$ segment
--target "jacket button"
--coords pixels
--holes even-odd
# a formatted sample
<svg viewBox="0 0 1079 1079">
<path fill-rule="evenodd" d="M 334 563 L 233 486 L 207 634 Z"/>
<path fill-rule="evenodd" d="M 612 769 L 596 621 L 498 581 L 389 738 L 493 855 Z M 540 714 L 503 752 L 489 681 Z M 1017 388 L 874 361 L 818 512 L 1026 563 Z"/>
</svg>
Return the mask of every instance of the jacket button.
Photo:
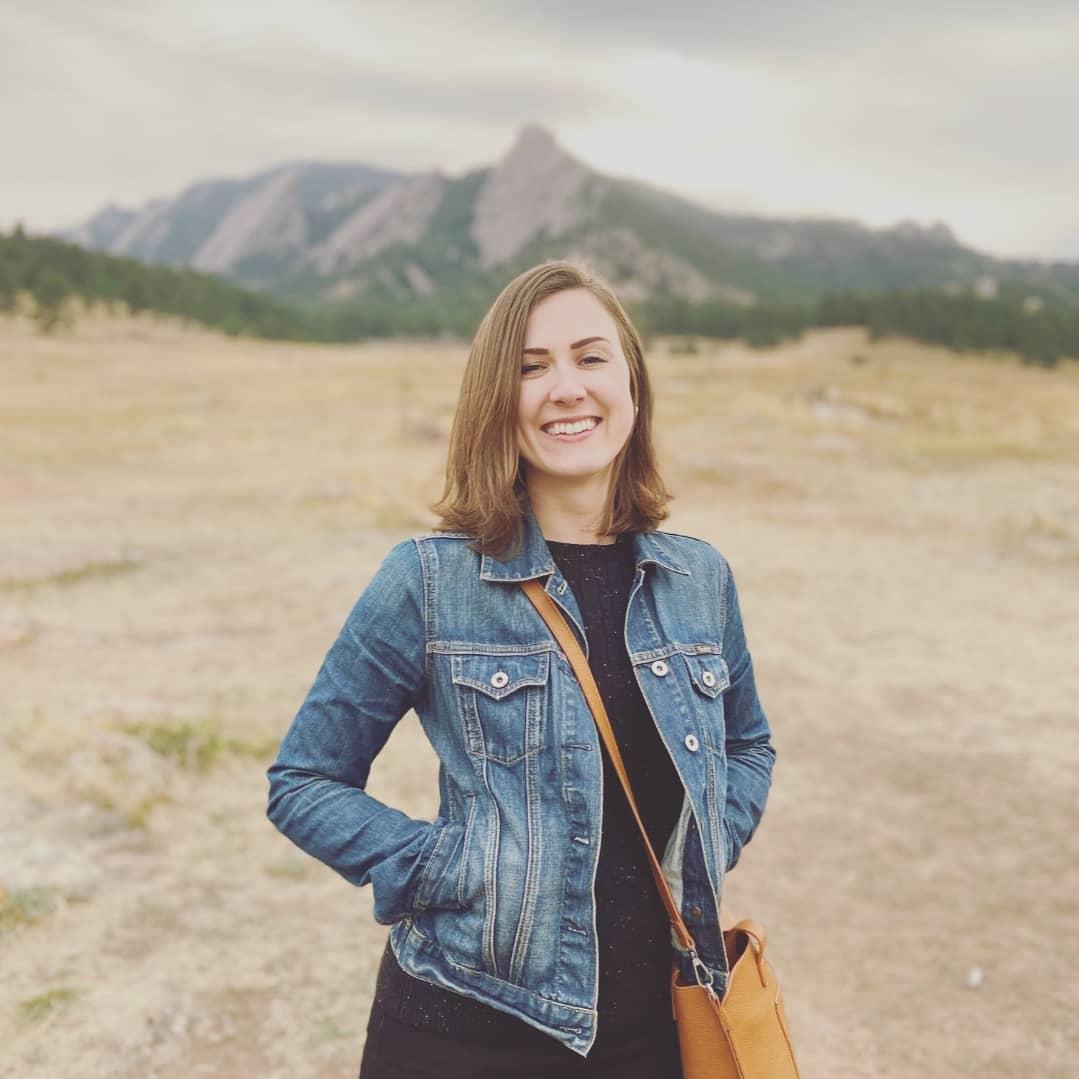
<svg viewBox="0 0 1079 1079">
<path fill-rule="evenodd" d="M 563 581 L 556 587 L 556 591 L 560 596 L 566 591 L 567 585 L 567 581 Z"/>
<path fill-rule="evenodd" d="M 496 688 L 502 688 L 508 683 L 509 679 L 508 674 L 503 671 L 497 671 L 490 677 L 490 683 Z"/>
<path fill-rule="evenodd" d="M 660 677 L 667 675 L 669 669 L 667 664 L 662 660 L 657 660 L 651 664 L 651 669 L 654 674 Z"/>
<path fill-rule="evenodd" d="M 702 675 L 702 680 L 705 685 L 711 688 L 715 685 L 716 679 L 714 675 L 711 671 L 705 670 Z"/>
<path fill-rule="evenodd" d="M 684 739 L 684 743 L 687 749 L 692 752 L 697 752 L 699 748 L 699 742 L 696 736 L 692 734 L 688 734 Z"/>
<path fill-rule="evenodd" d="M 697 919 L 701 918 L 701 910 L 699 906 L 695 905 L 691 907 L 690 913 L 692 918 Z"/>
</svg>

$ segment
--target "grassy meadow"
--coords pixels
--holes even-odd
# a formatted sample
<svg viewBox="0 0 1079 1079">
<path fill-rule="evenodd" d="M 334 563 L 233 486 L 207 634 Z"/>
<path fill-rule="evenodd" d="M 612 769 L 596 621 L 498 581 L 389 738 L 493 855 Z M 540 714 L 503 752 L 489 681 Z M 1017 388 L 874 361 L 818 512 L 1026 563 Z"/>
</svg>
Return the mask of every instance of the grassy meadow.
<svg viewBox="0 0 1079 1079">
<path fill-rule="evenodd" d="M 202 1076 L 325 1079 L 356 1075 L 384 930 L 371 919 L 370 896 L 295 850 L 265 819 L 265 769 L 349 609 L 390 546 L 431 526 L 465 346 L 424 343 L 311 346 L 240 340 L 170 322 L 86 315 L 71 332 L 41 337 L 24 318 L 0 318 L 0 1046 L 0 1075 L 178 1079 Z M 1079 832 L 1075 811 L 1079 730 L 1079 362 L 1046 372 L 1003 355 L 964 356 L 900 341 L 869 342 L 861 330 L 827 330 L 768 352 L 703 340 L 659 339 L 649 348 L 661 459 L 675 497 L 667 527 L 714 541 L 734 566 L 763 703 L 773 726 L 778 758 L 767 816 L 728 882 L 726 904 L 765 923 L 805 1079 L 1071 1078 L 1079 1058 Z M 376 762 L 370 790 L 417 817 L 436 813 L 435 758 L 410 714 Z"/>
</svg>

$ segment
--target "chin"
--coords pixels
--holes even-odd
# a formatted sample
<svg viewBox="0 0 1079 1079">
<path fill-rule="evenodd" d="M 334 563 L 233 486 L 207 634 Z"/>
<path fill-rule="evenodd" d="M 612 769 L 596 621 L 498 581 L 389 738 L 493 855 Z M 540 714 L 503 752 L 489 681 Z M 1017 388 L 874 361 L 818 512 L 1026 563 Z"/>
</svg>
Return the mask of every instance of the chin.
<svg viewBox="0 0 1079 1079">
<path fill-rule="evenodd" d="M 602 475 L 607 472 L 610 464 L 605 464 L 598 467 L 561 467 L 553 466 L 541 469 L 543 473 L 553 478 L 569 480 L 584 480 Z"/>
</svg>

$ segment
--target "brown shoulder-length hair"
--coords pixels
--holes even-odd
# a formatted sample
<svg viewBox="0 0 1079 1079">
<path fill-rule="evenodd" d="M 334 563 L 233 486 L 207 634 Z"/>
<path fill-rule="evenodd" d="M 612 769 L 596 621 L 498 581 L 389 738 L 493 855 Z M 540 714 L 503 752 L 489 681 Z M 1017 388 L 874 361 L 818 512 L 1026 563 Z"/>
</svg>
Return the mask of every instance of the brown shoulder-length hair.
<svg viewBox="0 0 1079 1079">
<path fill-rule="evenodd" d="M 651 531 L 669 515 L 665 505 L 673 497 L 660 478 L 652 438 L 652 397 L 640 336 L 610 287 L 583 264 L 562 260 L 545 262 L 521 273 L 506 285 L 481 321 L 469 353 L 450 436 L 444 492 L 430 508 L 439 516 L 438 531 L 464 531 L 477 537 L 473 550 L 509 558 L 518 551 L 523 537 L 522 525 L 527 499 L 516 432 L 522 357 L 526 324 L 532 310 L 541 300 L 566 289 L 586 288 L 608 311 L 618 327 L 621 346 L 629 367 L 631 395 L 638 409 L 630 436 L 614 462 L 613 481 L 599 526 L 600 534 L 613 535 L 630 531 Z"/>
</svg>

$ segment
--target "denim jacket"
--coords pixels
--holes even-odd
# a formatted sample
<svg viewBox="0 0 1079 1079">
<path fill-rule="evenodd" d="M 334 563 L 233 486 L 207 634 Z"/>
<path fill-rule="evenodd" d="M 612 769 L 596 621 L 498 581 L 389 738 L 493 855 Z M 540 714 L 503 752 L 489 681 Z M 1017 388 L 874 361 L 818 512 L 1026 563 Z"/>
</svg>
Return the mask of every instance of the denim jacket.
<svg viewBox="0 0 1079 1079">
<path fill-rule="evenodd" d="M 521 551 L 506 561 L 475 553 L 465 533 L 439 532 L 400 542 L 390 552 L 346 618 L 269 769 L 269 820 L 295 843 L 357 885 L 372 884 L 375 920 L 390 925 L 390 945 L 404 971 L 515 1015 L 585 1056 L 597 1035 L 598 954 L 593 889 L 601 836 L 603 794 L 602 743 L 572 668 L 518 582 L 540 577 L 588 653 L 581 613 L 529 507 Z M 681 814 L 661 856 L 664 874 L 718 992 L 725 991 L 729 974 L 718 922 L 724 873 L 734 866 L 762 817 L 776 754 L 758 696 L 731 567 L 711 543 L 670 532 L 634 533 L 636 568 L 625 619 L 625 642 L 640 689 L 686 790 Z M 414 819 L 365 792 L 370 767 L 399 719 L 413 708 L 439 758 L 440 811 L 433 823 Z M 672 934 L 672 956 L 689 982 L 695 978 L 691 959 Z"/>
</svg>

